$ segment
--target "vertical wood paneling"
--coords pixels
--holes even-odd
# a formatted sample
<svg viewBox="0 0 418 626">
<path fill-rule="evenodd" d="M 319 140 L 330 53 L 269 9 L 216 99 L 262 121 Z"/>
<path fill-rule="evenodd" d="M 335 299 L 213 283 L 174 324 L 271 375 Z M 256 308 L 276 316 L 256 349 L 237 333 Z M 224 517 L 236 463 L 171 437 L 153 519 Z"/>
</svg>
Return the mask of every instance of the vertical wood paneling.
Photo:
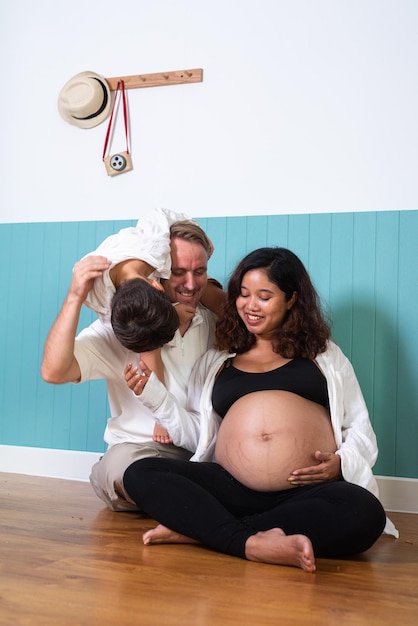
<svg viewBox="0 0 418 626">
<path fill-rule="evenodd" d="M 15 278 L 16 274 L 12 265 L 13 229 L 13 225 L 7 224 L 0 227 L 0 264 L 2 280 L 2 296 L 0 308 L 0 442 L 12 438 L 13 440 L 13 435 L 10 431 L 10 419 L 15 418 L 13 413 L 9 419 L 8 410 L 11 400 L 8 394 L 10 379 L 10 370 L 16 363 L 10 363 L 9 352 L 9 344 L 8 339 L 13 331 L 10 326 L 9 313 L 9 300 L 12 294 L 11 291 L 12 285 L 8 286 Z"/>
<path fill-rule="evenodd" d="M 247 252 L 247 217 L 227 217 L 226 220 L 226 246 L 225 267 L 223 270 L 224 281 L 225 286 L 231 273 L 239 261 Z"/>
<path fill-rule="evenodd" d="M 417 212 L 400 212 L 399 244 L 399 269 L 397 297 L 398 301 L 398 341 L 397 400 L 396 475 L 410 476 L 411 464 L 417 466 L 418 460 L 418 373 L 417 369 L 418 353 L 418 258 Z"/>
<path fill-rule="evenodd" d="M 375 319 L 373 408 L 372 418 L 378 441 L 380 454 L 376 466 L 377 473 L 384 467 L 388 475 L 394 475 L 396 466 L 397 388 L 398 352 L 397 348 L 399 336 L 398 331 L 399 221 L 399 213 L 383 212 L 376 215 L 376 270 L 374 278 L 374 288 L 376 296 Z"/>
<path fill-rule="evenodd" d="M 353 214 L 332 214 L 331 227 L 330 270 L 330 309 L 332 320 L 333 337 L 351 360 L 352 346 L 353 295 L 353 258 L 354 218 Z"/>
<path fill-rule="evenodd" d="M 329 309 L 330 297 L 331 263 L 331 227 L 332 219 L 330 214 L 323 214 L 316 216 L 312 216 L 309 221 L 309 244 L 308 257 L 306 266 L 323 303 L 325 312 Z"/>
<path fill-rule="evenodd" d="M 288 247 L 298 254 L 306 265 L 323 300 L 329 307 L 333 321 L 333 336 L 353 363 L 364 393 L 379 442 L 380 454 L 375 470 L 382 475 L 418 477 L 418 403 L 417 394 L 418 298 L 417 261 L 418 211 L 397 212 L 207 218 L 198 220 L 215 244 L 215 252 L 209 264 L 209 272 L 226 286 L 229 275 L 241 258 L 253 248 L 274 245 Z M 50 386 L 40 379 L 39 368 L 45 339 L 68 290 L 74 263 L 97 246 L 105 237 L 125 227 L 134 225 L 135 221 L 116 220 L 107 222 L 94 222 L 0 225 L 0 261 L 3 279 L 3 296 L 0 311 L 0 443 L 8 444 L 96 451 L 104 450 L 103 434 L 109 411 L 104 381 L 96 381 L 83 385 Z M 95 314 L 84 307 L 80 321 L 81 328 L 95 319 Z"/>
<path fill-rule="evenodd" d="M 307 268 L 308 267 L 309 255 L 310 218 L 310 215 L 295 215 L 289 220 L 288 237 L 288 248 L 298 255 Z"/>
<path fill-rule="evenodd" d="M 375 308 L 375 229 L 375 213 L 359 213 L 354 215 L 353 250 L 353 272 L 352 307 L 353 311 L 352 326 L 352 352 L 351 359 L 357 375 L 362 382 L 362 388 L 371 416 L 373 416 L 373 380 L 374 360 L 373 356 L 374 346 Z"/>
<path fill-rule="evenodd" d="M 24 299 L 24 291 L 28 267 L 27 251 L 29 226 L 21 224 L 20 228 L 11 227 L 9 231 L 10 243 L 9 251 L 10 257 L 11 280 L 7 285 L 7 294 L 2 301 L 2 305 L 5 309 L 5 324 L 1 331 L 4 335 L 4 348 L 5 366 L 4 377 L 2 381 L 4 397 L 4 419 L 3 429 L 5 437 L 20 440 L 24 437 L 24 428 L 21 423 L 22 419 L 21 409 L 24 405 L 25 388 L 29 388 L 29 393 L 33 393 L 34 385 L 34 378 L 29 370 L 25 371 L 23 336 L 24 325 L 32 323 L 23 307 Z M 33 347 L 28 346 L 28 350 Z"/>
<path fill-rule="evenodd" d="M 246 252 L 258 248 L 265 247 L 267 239 L 268 219 L 266 216 L 250 216 L 246 218 L 247 220 L 247 225 Z"/>
<path fill-rule="evenodd" d="M 285 215 L 280 215 L 276 216 L 268 216 L 267 235 L 267 239 L 265 245 L 275 247 L 288 247 L 289 218 L 289 216 Z"/>
<path fill-rule="evenodd" d="M 18 388 L 20 388 L 19 401 L 20 429 L 22 445 L 31 445 L 38 435 L 38 428 L 42 422 L 39 418 L 33 419 L 26 419 L 33 412 L 33 399 L 39 396 L 40 376 L 28 376 L 31 371 L 39 372 L 39 351 L 40 345 L 39 341 L 40 321 L 39 312 L 43 306 L 42 293 L 39 287 L 40 274 L 38 269 L 42 261 L 42 252 L 44 245 L 44 224 L 38 223 L 27 227 L 25 235 L 25 251 L 21 257 L 22 267 L 22 292 L 21 296 L 22 322 L 21 336 L 22 340 L 22 351 L 20 355 L 16 354 L 17 361 L 16 366 L 16 372 L 19 376 Z"/>
</svg>

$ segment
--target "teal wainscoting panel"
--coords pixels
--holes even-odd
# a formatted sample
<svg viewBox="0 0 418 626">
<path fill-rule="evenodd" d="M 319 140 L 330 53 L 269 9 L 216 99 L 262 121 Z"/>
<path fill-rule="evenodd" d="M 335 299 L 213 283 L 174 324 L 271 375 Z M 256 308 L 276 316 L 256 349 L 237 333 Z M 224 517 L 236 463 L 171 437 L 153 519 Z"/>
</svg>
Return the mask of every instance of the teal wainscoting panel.
<svg viewBox="0 0 418 626">
<path fill-rule="evenodd" d="M 247 218 L 247 227 L 246 250 L 248 251 L 262 247 L 266 245 L 267 238 L 268 218 L 267 216 L 251 216 Z"/>
<path fill-rule="evenodd" d="M 287 247 L 295 253 L 302 260 L 306 267 L 308 267 L 309 253 L 309 244 L 311 220 L 309 215 L 303 214 L 305 215 L 295 215 L 289 220 L 288 239 Z"/>
<path fill-rule="evenodd" d="M 306 264 L 312 277 L 315 286 L 321 298 L 325 312 L 329 313 L 330 294 L 330 278 L 331 274 L 330 269 L 331 257 L 332 217 L 329 213 L 310 217 L 309 238 L 309 246 Z"/>
<path fill-rule="evenodd" d="M 209 274 L 226 284 L 235 266 L 248 251 L 263 246 L 283 246 L 292 249 L 304 262 L 331 318 L 333 337 L 352 361 L 363 391 L 378 439 L 380 453 L 375 469 L 378 474 L 418 478 L 418 401 L 417 396 L 418 362 L 417 354 L 418 338 L 417 317 L 418 307 L 417 253 L 418 211 L 389 212 L 202 218 L 197 220 L 212 239 L 215 249 L 209 264 Z M 121 229 L 135 224 L 135 220 L 62 223 L 0 224 L 0 260 L 3 282 L 3 295 L 0 310 L 0 443 L 5 444 L 96 451 L 104 451 L 103 434 L 109 411 L 104 380 L 80 385 L 53 386 L 42 382 L 39 371 L 45 339 L 67 293 L 74 263 L 84 255 L 94 250 L 103 239 Z M 93 322 L 96 314 L 84 307 L 80 320 L 79 329 Z"/>
<path fill-rule="evenodd" d="M 273 215 L 268 217 L 268 229 L 267 233 L 266 246 L 271 246 L 288 247 L 289 221 L 289 216 L 285 215 Z"/>
<path fill-rule="evenodd" d="M 418 373 L 417 369 L 418 353 L 418 268 L 417 257 L 418 245 L 417 212 L 401 212 L 400 216 L 399 239 L 399 271 L 397 295 L 398 303 L 398 326 L 397 343 L 398 347 L 397 364 L 397 408 L 396 451 L 396 475 L 411 476 L 411 466 L 417 467 L 418 461 Z"/>
<path fill-rule="evenodd" d="M 333 336 L 348 358 L 352 358 L 353 298 L 353 264 L 354 214 L 334 214 L 331 219 L 331 235 L 329 265 L 329 301 L 332 324 Z"/>
<path fill-rule="evenodd" d="M 226 282 L 229 277 L 240 260 L 249 250 L 248 245 L 248 217 L 231 217 L 226 219 L 226 264 L 223 270 Z"/>
<path fill-rule="evenodd" d="M 378 437 L 380 453 L 377 468 L 381 466 L 384 460 L 386 472 L 390 475 L 395 475 L 396 469 L 396 449 L 398 412 L 397 403 L 398 387 L 397 383 L 398 371 L 398 344 L 402 336 L 402 331 L 399 327 L 398 321 L 399 315 L 398 309 L 399 269 L 399 235 L 400 213 L 383 212 L 376 215 L 376 231 L 375 235 L 376 249 L 375 255 L 376 263 L 374 278 L 374 291 L 376 299 L 374 310 L 375 329 L 374 338 L 374 381 L 373 396 L 369 401 L 370 411 L 373 418 L 373 424 Z"/>
<path fill-rule="evenodd" d="M 372 406 L 374 374 L 374 360 L 373 356 L 375 339 L 375 306 L 376 302 L 375 283 L 375 247 L 376 213 L 359 213 L 354 215 L 353 232 L 353 251 L 352 308 L 353 312 L 352 319 L 352 346 L 351 359 L 358 376 L 362 381 L 363 394 L 368 398 L 368 404 L 371 415 L 375 414 Z"/>
</svg>

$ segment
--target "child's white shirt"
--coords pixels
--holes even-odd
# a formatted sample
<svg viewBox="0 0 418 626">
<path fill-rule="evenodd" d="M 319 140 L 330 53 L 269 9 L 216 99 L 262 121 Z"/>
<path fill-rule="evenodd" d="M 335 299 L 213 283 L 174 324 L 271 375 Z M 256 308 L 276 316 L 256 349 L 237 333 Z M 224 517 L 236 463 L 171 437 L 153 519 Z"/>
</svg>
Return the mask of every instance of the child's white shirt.
<svg viewBox="0 0 418 626">
<path fill-rule="evenodd" d="M 111 263 L 110 267 L 100 277 L 96 278 L 92 287 L 84 303 L 88 307 L 96 311 L 102 320 L 110 319 L 111 303 L 115 291 L 115 287 L 110 277 L 110 270 L 116 265 L 131 258 L 141 260 L 152 266 L 155 270 L 149 275 L 150 279 L 170 278 L 171 269 L 170 242 L 170 226 L 177 221 L 186 221 L 193 222 L 189 216 L 166 209 L 156 208 L 148 215 L 138 221 L 136 226 L 123 229 L 107 238 L 92 252 L 85 256 L 97 255 L 106 257 Z"/>
</svg>

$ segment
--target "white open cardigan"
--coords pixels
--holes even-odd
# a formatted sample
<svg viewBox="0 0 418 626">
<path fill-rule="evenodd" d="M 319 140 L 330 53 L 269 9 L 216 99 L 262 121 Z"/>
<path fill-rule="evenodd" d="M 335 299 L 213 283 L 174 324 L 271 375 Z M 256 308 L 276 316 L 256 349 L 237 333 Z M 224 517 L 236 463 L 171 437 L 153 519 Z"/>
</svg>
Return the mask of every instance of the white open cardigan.
<svg viewBox="0 0 418 626">
<path fill-rule="evenodd" d="M 316 361 L 327 380 L 330 408 L 331 421 L 337 446 L 337 453 L 341 458 L 341 471 L 345 480 L 363 487 L 379 498 L 378 486 L 372 471 L 378 452 L 376 437 L 371 424 L 365 402 L 351 363 L 335 343 L 329 341 L 326 351 L 317 356 Z M 221 420 L 212 407 L 212 391 L 216 375 L 224 361 L 234 355 L 212 349 L 201 357 L 194 367 L 188 387 L 188 400 L 186 408 L 182 408 L 153 373 L 140 396 L 141 401 L 152 410 L 158 422 L 168 430 L 175 445 L 185 448 L 193 452 L 192 461 L 213 461 L 217 434 Z M 399 533 L 388 518 L 384 532 L 398 537 Z"/>
</svg>

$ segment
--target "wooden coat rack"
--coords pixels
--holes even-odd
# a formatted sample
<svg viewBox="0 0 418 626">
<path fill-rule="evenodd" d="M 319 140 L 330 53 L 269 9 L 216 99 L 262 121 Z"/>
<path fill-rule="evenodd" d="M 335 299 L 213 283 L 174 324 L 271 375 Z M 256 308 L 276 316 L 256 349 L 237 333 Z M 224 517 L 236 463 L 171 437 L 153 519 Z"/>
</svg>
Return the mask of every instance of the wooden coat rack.
<svg viewBox="0 0 418 626">
<path fill-rule="evenodd" d="M 110 90 L 115 91 L 120 80 L 124 81 L 125 89 L 131 89 L 152 87 L 201 82 L 203 81 L 203 69 L 190 69 L 186 70 L 174 71 L 146 74 L 107 78 L 106 81 L 109 86 Z"/>
</svg>

